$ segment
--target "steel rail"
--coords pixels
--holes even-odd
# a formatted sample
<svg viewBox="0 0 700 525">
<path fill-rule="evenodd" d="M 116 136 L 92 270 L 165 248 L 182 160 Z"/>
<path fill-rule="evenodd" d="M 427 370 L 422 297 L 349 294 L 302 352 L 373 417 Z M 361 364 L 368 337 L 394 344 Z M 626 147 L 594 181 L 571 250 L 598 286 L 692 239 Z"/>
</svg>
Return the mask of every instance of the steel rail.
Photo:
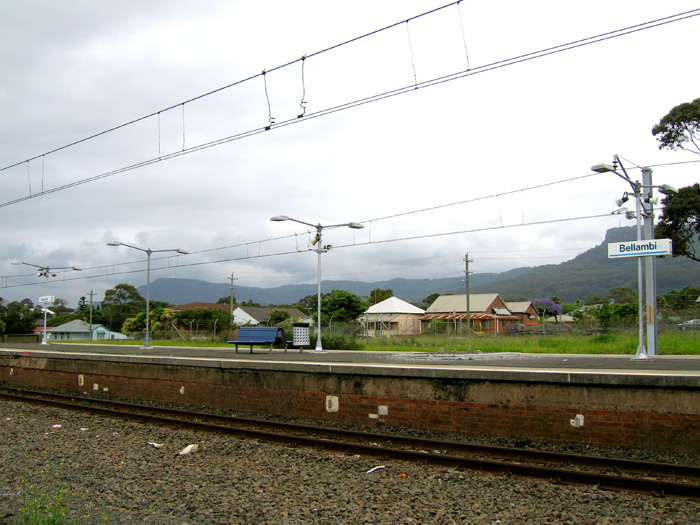
<svg viewBox="0 0 700 525">
<path fill-rule="evenodd" d="M 697 482 L 700 472 L 700 468 L 695 466 L 625 460 L 592 456 L 564 454 L 526 449 L 514 449 L 382 434 L 235 417 L 127 403 L 80 396 L 20 390 L 18 394 L 0 391 L 0 397 L 22 401 L 39 403 L 102 414 L 133 420 L 165 424 L 181 428 L 197 429 L 284 444 L 289 444 L 399 460 L 427 463 L 495 473 L 506 473 L 549 480 L 556 483 L 589 484 L 606 489 L 644 492 L 656 495 L 671 495 L 700 499 L 700 486 Z M 615 471 L 642 473 L 644 478 L 537 465 L 523 461 L 602 468 Z M 301 432 L 293 435 L 272 431 L 241 427 L 240 424 Z M 654 476 L 671 476 L 694 479 L 692 483 L 659 479 Z M 339 437 L 382 443 L 362 444 L 357 442 L 339 441 Z M 393 448 L 395 444 L 433 450 L 412 450 Z M 311 438 L 311 434 L 331 436 L 337 439 Z M 467 456 L 446 454 L 446 451 L 471 454 Z M 492 455 L 509 461 L 494 460 Z M 151 413 L 137 413 L 132 410 L 146 411 Z"/>
</svg>

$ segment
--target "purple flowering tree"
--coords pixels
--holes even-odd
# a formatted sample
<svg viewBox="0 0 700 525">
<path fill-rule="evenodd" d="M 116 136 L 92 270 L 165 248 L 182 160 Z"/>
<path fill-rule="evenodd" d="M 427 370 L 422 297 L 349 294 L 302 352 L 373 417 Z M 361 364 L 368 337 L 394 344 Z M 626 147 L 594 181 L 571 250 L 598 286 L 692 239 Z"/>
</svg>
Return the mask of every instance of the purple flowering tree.
<svg viewBox="0 0 700 525">
<path fill-rule="evenodd" d="M 533 307 L 537 310 L 538 314 L 542 317 L 549 315 L 550 316 L 554 316 L 556 320 L 563 312 L 562 306 L 555 302 L 551 299 L 547 298 L 541 299 L 533 299 L 532 302 Z"/>
</svg>

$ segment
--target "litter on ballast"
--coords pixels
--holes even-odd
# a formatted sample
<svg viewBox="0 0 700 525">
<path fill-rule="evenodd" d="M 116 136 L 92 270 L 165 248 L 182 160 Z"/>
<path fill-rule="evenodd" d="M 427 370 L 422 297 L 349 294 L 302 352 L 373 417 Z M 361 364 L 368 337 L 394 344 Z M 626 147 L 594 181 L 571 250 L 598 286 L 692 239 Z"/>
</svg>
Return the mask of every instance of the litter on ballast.
<svg viewBox="0 0 700 525">
<path fill-rule="evenodd" d="M 366 472 L 367 474 L 372 473 L 379 470 L 387 468 L 384 466 L 378 466 L 371 469 Z"/>
<path fill-rule="evenodd" d="M 60 429 L 62 428 L 60 424 L 54 424 L 56 425 L 52 425 L 51 428 L 56 429 Z"/>
<path fill-rule="evenodd" d="M 398 477 L 402 477 L 405 478 L 408 476 L 404 473 L 400 473 L 399 475 L 398 473 Z"/>
<path fill-rule="evenodd" d="M 163 447 L 163 444 L 161 444 L 153 442 L 148 442 L 148 446 L 149 445 L 157 449 L 161 449 L 159 448 Z"/>
<path fill-rule="evenodd" d="M 177 454 L 177 455 L 181 456 L 186 455 L 197 450 L 198 448 L 198 444 L 190 444 Z"/>
</svg>

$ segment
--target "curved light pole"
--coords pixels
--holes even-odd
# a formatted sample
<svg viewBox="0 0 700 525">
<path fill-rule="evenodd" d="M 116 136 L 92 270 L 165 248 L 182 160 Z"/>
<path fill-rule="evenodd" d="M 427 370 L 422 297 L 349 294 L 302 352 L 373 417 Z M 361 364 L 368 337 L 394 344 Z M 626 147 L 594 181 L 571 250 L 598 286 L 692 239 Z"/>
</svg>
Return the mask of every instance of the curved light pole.
<svg viewBox="0 0 700 525">
<path fill-rule="evenodd" d="M 315 237 L 312 241 L 312 245 L 317 246 L 315 250 L 318 254 L 317 275 L 317 318 L 316 329 L 317 339 L 316 346 L 314 351 L 319 352 L 323 352 L 321 336 L 321 255 L 329 250 L 331 245 L 325 246 L 322 245 L 322 230 L 343 227 L 347 227 L 353 229 L 360 229 L 365 228 L 363 224 L 352 222 L 325 226 L 320 224 L 315 225 L 304 221 L 299 220 L 283 215 L 278 215 L 269 219 L 274 222 L 291 221 L 299 223 L 316 229 L 317 232 Z"/>
<path fill-rule="evenodd" d="M 150 349 L 149 319 L 150 287 L 150 258 L 152 253 L 167 252 L 176 252 L 185 255 L 190 252 L 180 249 L 176 249 L 154 250 L 142 248 L 115 241 L 106 243 L 109 246 L 123 246 L 141 251 L 147 254 L 147 280 L 146 303 L 146 330 L 142 349 Z"/>
<path fill-rule="evenodd" d="M 616 203 L 619 207 L 628 200 L 628 195 L 635 197 L 636 205 L 637 235 L 637 241 L 654 239 L 654 222 L 653 205 L 656 201 L 653 197 L 652 188 L 658 188 L 660 192 L 667 195 L 677 193 L 676 189 L 668 185 L 652 186 L 652 171 L 649 167 L 642 168 L 643 182 L 632 181 L 620 159 L 619 155 L 614 155 L 612 166 L 604 163 L 593 165 L 590 170 L 598 173 L 611 172 L 629 183 L 632 189 L 631 193 L 626 192 L 621 199 L 616 199 Z M 648 255 L 643 262 L 641 257 L 637 257 L 638 275 L 639 319 L 639 343 L 635 359 L 648 359 L 648 355 L 657 355 L 657 333 L 656 282 L 654 258 Z M 646 301 L 648 310 L 647 323 L 647 347 L 644 346 L 644 310 L 643 265 L 646 265 Z M 642 231 L 642 214 L 644 218 L 644 235 Z M 617 171 L 618 164 L 623 174 Z"/>
<path fill-rule="evenodd" d="M 37 277 L 46 277 L 46 296 L 40 299 L 39 303 L 47 303 L 42 307 L 43 311 L 43 324 L 44 322 L 42 340 L 41 344 L 48 344 L 47 333 L 47 317 L 48 303 L 52 300 L 48 294 L 48 285 L 49 277 L 57 277 L 53 270 L 68 270 L 79 271 L 82 269 L 75 267 L 57 267 L 51 268 L 47 266 L 42 266 L 20 261 L 14 261 L 12 265 L 25 265 L 33 267 L 38 270 Z M 92 339 L 92 333 L 90 335 Z"/>
</svg>

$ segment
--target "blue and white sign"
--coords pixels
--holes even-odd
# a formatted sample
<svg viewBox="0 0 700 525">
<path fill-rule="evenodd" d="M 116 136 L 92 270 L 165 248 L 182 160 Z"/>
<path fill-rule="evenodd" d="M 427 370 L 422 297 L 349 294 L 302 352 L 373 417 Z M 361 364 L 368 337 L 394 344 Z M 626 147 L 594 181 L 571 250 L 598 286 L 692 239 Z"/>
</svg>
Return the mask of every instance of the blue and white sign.
<svg viewBox="0 0 700 525">
<path fill-rule="evenodd" d="M 43 304 L 50 305 L 54 303 L 54 296 L 40 296 L 38 302 L 39 304 Z"/>
<path fill-rule="evenodd" d="M 672 243 L 671 239 L 651 239 L 653 240 L 632 241 L 628 242 L 608 243 L 608 257 L 611 258 L 637 257 L 642 256 L 653 256 L 670 255 L 672 252 Z"/>
</svg>

